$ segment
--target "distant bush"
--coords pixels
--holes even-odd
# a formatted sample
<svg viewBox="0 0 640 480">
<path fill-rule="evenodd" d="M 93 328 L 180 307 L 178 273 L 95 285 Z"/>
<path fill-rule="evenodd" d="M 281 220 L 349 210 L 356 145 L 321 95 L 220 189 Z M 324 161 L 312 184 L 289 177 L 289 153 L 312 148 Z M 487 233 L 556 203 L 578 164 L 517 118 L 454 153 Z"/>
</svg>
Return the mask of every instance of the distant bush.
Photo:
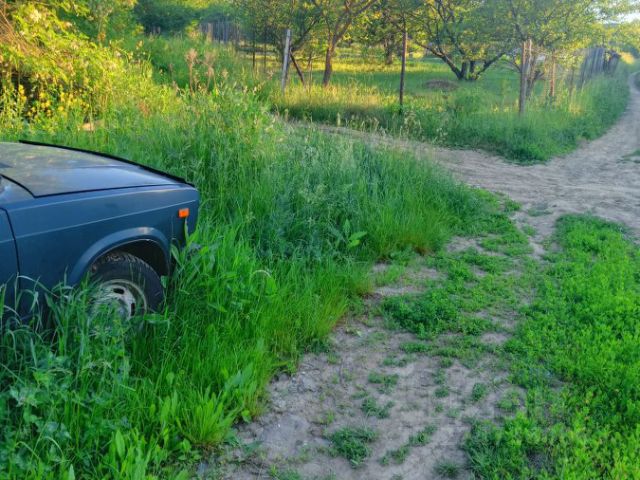
<svg viewBox="0 0 640 480">
<path fill-rule="evenodd" d="M 10 109 L 22 117 L 32 118 L 41 115 L 52 116 L 56 109 L 65 110 L 72 109 L 86 112 L 104 107 L 103 100 L 112 93 L 115 84 L 121 82 L 126 76 L 125 64 L 118 53 L 91 40 L 71 23 L 62 19 L 58 10 L 36 2 L 19 2 L 7 8 L 7 22 L 2 27 L 0 47 L 0 95 L 6 110 L 11 96 L 15 100 Z M 89 9 L 79 11 L 84 17 L 91 14 Z"/>
<path fill-rule="evenodd" d="M 209 19 L 226 18 L 230 14 L 228 3 L 222 0 L 137 0 L 134 10 L 136 18 L 143 26 L 147 33 L 154 33 L 169 34 L 182 33 L 191 25 L 201 19 Z"/>
</svg>

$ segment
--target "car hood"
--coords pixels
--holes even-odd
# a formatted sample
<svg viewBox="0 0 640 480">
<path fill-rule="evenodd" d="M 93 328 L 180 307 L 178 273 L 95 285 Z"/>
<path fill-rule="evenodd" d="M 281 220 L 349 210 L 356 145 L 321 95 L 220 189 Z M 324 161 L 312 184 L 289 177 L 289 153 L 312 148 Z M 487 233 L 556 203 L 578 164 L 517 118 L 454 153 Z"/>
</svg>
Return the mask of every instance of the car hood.
<svg viewBox="0 0 640 480">
<path fill-rule="evenodd" d="M 180 183 L 175 179 L 149 170 L 141 166 L 95 154 L 48 146 L 17 143 L 0 143 L 0 175 L 14 182 L 25 189 L 34 197 L 41 197 L 62 194 L 135 187 L 166 185 Z"/>
</svg>

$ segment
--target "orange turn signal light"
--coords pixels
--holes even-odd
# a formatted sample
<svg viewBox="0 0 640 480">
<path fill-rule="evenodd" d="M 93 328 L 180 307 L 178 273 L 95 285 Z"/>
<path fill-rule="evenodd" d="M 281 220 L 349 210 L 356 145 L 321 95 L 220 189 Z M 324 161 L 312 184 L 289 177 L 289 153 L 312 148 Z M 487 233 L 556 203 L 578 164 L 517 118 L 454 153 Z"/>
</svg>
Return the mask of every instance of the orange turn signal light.
<svg viewBox="0 0 640 480">
<path fill-rule="evenodd" d="M 182 219 L 188 217 L 190 213 L 189 208 L 183 208 L 178 211 L 178 217 Z"/>
</svg>

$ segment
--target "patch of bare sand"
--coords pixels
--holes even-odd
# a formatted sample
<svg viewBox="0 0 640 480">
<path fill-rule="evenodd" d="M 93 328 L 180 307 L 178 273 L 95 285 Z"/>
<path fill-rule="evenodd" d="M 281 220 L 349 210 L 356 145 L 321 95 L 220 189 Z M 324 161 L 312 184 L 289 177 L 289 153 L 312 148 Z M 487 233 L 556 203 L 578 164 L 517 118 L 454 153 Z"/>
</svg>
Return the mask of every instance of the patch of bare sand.
<svg viewBox="0 0 640 480">
<path fill-rule="evenodd" d="M 283 376 L 271 385 L 269 391 L 271 402 L 267 407 L 267 413 L 252 423 L 239 428 L 238 435 L 244 444 L 258 444 L 257 450 L 241 459 L 235 449 L 236 463 L 227 459 L 222 478 L 243 480 L 272 478 L 273 469 L 283 472 L 294 471 L 306 479 L 390 479 L 397 475 L 406 480 L 436 478 L 435 467 L 439 461 L 455 462 L 462 469 L 459 478 L 472 478 L 466 468 L 466 457 L 460 445 L 469 429 L 471 419 L 498 419 L 504 414 L 495 406 L 508 387 L 505 372 L 496 370 L 490 362 L 482 361 L 472 368 L 464 366 L 457 361 L 447 368 L 442 367 L 437 357 L 421 355 L 407 361 L 401 349 L 401 343 L 415 341 L 414 335 L 387 331 L 380 318 L 376 318 L 368 325 L 354 321 L 337 329 L 333 336 L 335 352 L 307 355 L 294 377 Z M 372 454 L 361 468 L 353 468 L 346 459 L 331 455 L 328 434 L 346 426 L 374 428 L 380 437 L 371 445 Z M 385 466 L 384 455 L 406 444 L 410 435 L 415 435 L 431 424 L 436 429 L 427 445 L 410 447 L 402 464 L 390 459 Z M 391 405 L 388 418 L 369 417 L 361 408 L 366 398 L 373 399 L 378 406 Z M 368 381 L 371 373 L 397 377 L 397 384 L 387 391 Z M 478 382 L 487 385 L 488 391 L 481 401 L 472 400 L 472 389 Z"/>
</svg>

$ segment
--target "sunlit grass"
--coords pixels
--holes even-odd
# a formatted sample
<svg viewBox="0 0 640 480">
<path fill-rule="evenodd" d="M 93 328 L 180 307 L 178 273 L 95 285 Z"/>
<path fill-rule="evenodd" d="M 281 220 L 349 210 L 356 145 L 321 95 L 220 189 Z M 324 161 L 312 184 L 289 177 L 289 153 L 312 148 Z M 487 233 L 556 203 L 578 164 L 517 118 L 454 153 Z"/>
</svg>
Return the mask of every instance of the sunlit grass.
<svg viewBox="0 0 640 480">
<path fill-rule="evenodd" d="M 565 153 L 575 148 L 581 139 L 590 139 L 602 134 L 621 114 L 627 103 L 626 67 L 622 64 L 616 76 L 597 79 L 580 89 L 566 85 L 568 72 L 561 78 L 559 92 L 553 101 L 547 98 L 545 82 L 541 81 L 529 101 L 527 114 L 523 117 L 518 116 L 518 76 L 504 61 L 491 69 L 476 82 L 458 82 L 443 62 L 430 58 L 409 62 L 406 80 L 406 102 L 401 110 L 398 103 L 399 74 L 397 64 L 391 67 L 344 60 L 337 62 L 331 86 L 322 89 L 317 75 L 311 85 L 303 86 L 293 78 L 285 96 L 273 90 L 272 99 L 279 113 L 291 117 L 367 130 L 379 131 L 454 147 L 479 148 L 497 153 L 511 159 L 527 163 L 546 160 L 555 155 Z M 617 94 L 610 95 L 612 84 Z"/>
</svg>

